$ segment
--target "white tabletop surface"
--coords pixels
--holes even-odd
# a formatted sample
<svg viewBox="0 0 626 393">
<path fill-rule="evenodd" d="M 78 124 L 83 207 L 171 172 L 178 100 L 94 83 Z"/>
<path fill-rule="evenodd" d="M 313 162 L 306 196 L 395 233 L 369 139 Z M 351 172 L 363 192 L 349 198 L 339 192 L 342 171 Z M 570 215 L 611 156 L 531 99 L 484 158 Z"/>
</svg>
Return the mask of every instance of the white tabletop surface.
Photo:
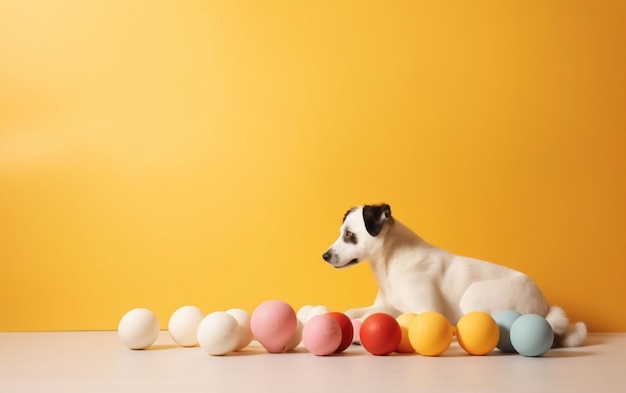
<svg viewBox="0 0 626 393">
<path fill-rule="evenodd" d="M 584 348 L 554 349 L 541 358 L 526 358 L 520 355 L 503 354 L 496 350 L 487 356 L 478 357 L 466 355 L 455 342 L 443 356 L 433 358 L 412 354 L 381 357 L 368 354 L 360 346 L 352 346 L 343 354 L 320 358 L 299 347 L 294 353 L 268 354 L 255 342 L 241 352 L 218 357 L 208 355 L 199 348 L 183 348 L 175 346 L 168 333 L 162 330 L 156 343 L 149 350 L 129 350 L 122 345 L 115 331 L 94 332 L 0 333 L 0 392 L 199 392 L 382 392 L 418 391 L 439 392 L 454 391 L 473 392 L 626 392 L 626 333 L 596 333 L 590 335 Z"/>
</svg>

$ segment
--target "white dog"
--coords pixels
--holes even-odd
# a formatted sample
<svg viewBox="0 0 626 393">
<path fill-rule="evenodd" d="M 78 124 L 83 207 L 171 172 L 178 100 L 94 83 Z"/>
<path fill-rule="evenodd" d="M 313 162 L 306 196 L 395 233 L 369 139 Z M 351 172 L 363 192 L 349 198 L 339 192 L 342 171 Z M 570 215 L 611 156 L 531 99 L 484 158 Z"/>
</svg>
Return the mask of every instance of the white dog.
<svg viewBox="0 0 626 393">
<path fill-rule="evenodd" d="M 392 216 L 390 206 L 383 204 L 357 207 L 347 211 L 340 229 L 340 236 L 323 255 L 323 259 L 336 268 L 343 268 L 365 260 L 369 262 L 378 285 L 378 292 L 373 305 L 369 307 L 352 309 L 346 313 L 351 318 L 363 318 L 375 312 L 384 312 L 395 316 L 407 312 L 421 313 L 427 311 L 436 311 L 444 315 L 454 325 L 463 314 L 473 311 L 481 311 L 493 314 L 507 310 L 514 310 L 522 314 L 535 313 L 545 317 L 555 331 L 555 346 L 582 346 L 587 334 L 586 324 L 580 322 L 570 325 L 564 311 L 558 306 L 550 307 L 537 285 L 525 274 L 508 268 L 480 260 L 454 255 L 428 243 Z"/>
</svg>

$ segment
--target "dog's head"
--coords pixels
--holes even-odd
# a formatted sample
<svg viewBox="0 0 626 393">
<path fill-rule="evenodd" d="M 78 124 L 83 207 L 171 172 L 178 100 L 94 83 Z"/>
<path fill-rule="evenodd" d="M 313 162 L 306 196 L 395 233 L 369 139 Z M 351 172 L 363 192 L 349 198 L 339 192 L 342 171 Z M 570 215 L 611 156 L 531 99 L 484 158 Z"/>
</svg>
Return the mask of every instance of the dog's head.
<svg viewBox="0 0 626 393">
<path fill-rule="evenodd" d="M 368 259 L 372 252 L 381 246 L 380 238 L 386 224 L 393 223 L 390 206 L 386 204 L 379 205 L 367 205 L 350 209 L 345 215 L 340 230 L 340 236 L 323 255 L 323 259 L 336 268 L 341 268 L 356 264 L 364 260 Z"/>
</svg>

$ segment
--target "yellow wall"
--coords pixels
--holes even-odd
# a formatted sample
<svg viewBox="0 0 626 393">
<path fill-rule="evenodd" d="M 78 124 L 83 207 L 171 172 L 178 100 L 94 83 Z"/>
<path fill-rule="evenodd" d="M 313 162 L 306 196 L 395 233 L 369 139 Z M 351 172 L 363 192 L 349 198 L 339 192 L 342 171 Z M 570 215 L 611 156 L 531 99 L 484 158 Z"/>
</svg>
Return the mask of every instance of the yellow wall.
<svg viewBox="0 0 626 393">
<path fill-rule="evenodd" d="M 268 298 L 282 298 L 297 307 L 311 302 L 340 310 L 371 302 L 376 290 L 367 265 L 336 272 L 322 261 L 321 254 L 335 240 L 343 212 L 353 205 L 387 201 L 396 216 L 430 241 L 455 252 L 494 261 L 525 271 L 539 282 L 548 298 L 596 331 L 626 331 L 625 297 L 626 253 L 626 3 L 622 1 L 124 1 L 1 1 L 0 9 L 0 330 L 115 329 L 124 311 L 139 306 L 154 309 L 165 328 L 171 311 L 185 304 L 197 304 L 207 312 L 236 306 L 250 310 Z"/>
</svg>

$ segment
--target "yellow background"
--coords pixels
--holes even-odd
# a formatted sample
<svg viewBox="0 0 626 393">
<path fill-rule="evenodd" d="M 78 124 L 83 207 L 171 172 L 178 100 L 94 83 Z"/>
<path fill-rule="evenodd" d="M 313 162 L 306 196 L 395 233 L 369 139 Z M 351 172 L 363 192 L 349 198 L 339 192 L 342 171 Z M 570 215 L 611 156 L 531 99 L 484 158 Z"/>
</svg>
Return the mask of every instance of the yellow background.
<svg viewBox="0 0 626 393">
<path fill-rule="evenodd" d="M 354 204 L 389 202 L 395 216 L 431 242 L 459 254 L 490 260 L 524 271 L 538 282 L 551 302 L 562 305 L 573 320 L 584 320 L 592 331 L 626 331 L 624 307 L 626 263 L 626 1 L 44 1 L 0 0 L 0 330 L 116 329 L 120 316 L 133 307 L 153 308 L 165 328 L 171 312 L 185 304 L 199 305 L 206 313 L 238 306 L 250 310 L 266 299 L 281 298 L 297 308 L 305 304 L 324 304 L 338 311 L 372 302 L 376 287 L 366 264 L 337 272 L 323 262 L 320 256 L 336 238 L 343 213 Z"/>
</svg>

